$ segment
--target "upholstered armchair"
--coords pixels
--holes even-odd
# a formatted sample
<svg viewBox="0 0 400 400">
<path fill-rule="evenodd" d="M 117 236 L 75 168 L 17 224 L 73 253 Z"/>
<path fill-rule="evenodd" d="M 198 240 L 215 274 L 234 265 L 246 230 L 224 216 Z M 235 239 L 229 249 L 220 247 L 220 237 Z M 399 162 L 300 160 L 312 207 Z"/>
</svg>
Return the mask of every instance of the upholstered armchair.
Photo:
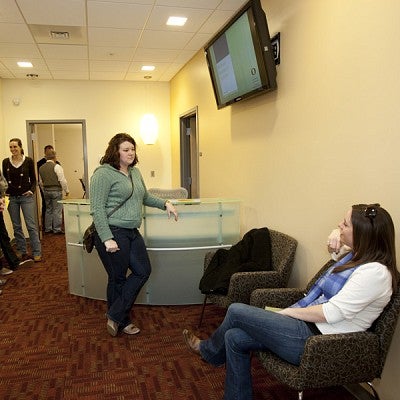
<svg viewBox="0 0 400 400">
<path fill-rule="evenodd" d="M 400 289 L 392 295 L 392 299 L 370 329 L 365 332 L 361 332 L 341 334 L 328 334 L 312 336 L 307 340 L 302 358 L 299 366 L 294 365 L 287 362 L 270 352 L 257 353 L 266 371 L 285 384 L 299 392 L 299 400 L 303 399 L 303 390 L 310 388 L 317 388 L 340 385 L 346 385 L 365 382 L 370 386 L 376 399 L 380 399 L 372 384 L 372 380 L 381 376 L 400 310 Z M 312 280 L 305 290 L 288 288 L 274 289 L 256 289 L 251 296 L 250 304 L 262 308 L 266 306 L 284 308 L 298 301 L 314 282 L 332 264 L 332 260 L 326 264 L 322 268 Z"/>
<path fill-rule="evenodd" d="M 288 235 L 274 230 L 269 230 L 271 243 L 272 263 L 273 270 L 267 271 L 243 272 L 236 272 L 231 276 L 227 295 L 217 294 L 206 294 L 202 308 L 199 324 L 200 328 L 203 319 L 205 307 L 208 301 L 225 308 L 235 302 L 239 302 L 249 304 L 251 294 L 256 288 L 286 287 L 292 270 L 297 245 L 297 241 Z M 204 271 L 208 267 L 215 252 L 209 252 L 205 254 L 204 267 Z"/>
<path fill-rule="evenodd" d="M 152 194 L 162 198 L 169 199 L 187 199 L 188 197 L 188 193 L 187 189 L 183 187 L 178 187 L 180 188 L 169 189 L 153 188 L 149 188 L 148 191 Z"/>
</svg>

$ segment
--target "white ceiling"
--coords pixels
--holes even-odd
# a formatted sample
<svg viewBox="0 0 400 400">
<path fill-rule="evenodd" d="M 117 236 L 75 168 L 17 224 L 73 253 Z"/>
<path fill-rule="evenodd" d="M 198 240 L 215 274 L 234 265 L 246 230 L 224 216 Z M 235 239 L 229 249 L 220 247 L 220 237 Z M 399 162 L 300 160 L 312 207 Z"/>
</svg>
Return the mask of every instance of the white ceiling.
<svg viewBox="0 0 400 400">
<path fill-rule="evenodd" d="M 124 80 L 145 80 L 144 75 L 151 75 L 153 81 L 169 81 L 247 0 L 43 0 L 0 0 L 0 78 L 11 79 L 27 79 L 27 74 L 37 74 L 39 79 Z M 183 16 L 188 18 L 186 25 L 182 27 L 170 27 L 165 24 L 169 16 Z M 70 39 L 52 39 L 49 31 L 70 32 Z M 16 61 L 32 61 L 33 68 L 19 68 Z M 153 65 L 157 68 L 150 73 L 141 71 L 141 65 Z"/>
</svg>

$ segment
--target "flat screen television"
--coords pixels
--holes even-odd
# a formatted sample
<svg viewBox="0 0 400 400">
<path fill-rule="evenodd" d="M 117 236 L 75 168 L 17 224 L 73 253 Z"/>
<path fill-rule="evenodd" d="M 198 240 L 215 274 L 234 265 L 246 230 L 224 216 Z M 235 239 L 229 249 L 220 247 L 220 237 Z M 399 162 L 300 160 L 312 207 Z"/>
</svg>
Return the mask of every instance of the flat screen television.
<svg viewBox="0 0 400 400">
<path fill-rule="evenodd" d="M 276 75 L 276 69 L 273 50 L 266 17 L 259 0 L 251 0 L 243 6 L 240 10 L 206 45 L 204 48 L 218 109 L 236 102 L 273 90 L 277 88 Z"/>
</svg>

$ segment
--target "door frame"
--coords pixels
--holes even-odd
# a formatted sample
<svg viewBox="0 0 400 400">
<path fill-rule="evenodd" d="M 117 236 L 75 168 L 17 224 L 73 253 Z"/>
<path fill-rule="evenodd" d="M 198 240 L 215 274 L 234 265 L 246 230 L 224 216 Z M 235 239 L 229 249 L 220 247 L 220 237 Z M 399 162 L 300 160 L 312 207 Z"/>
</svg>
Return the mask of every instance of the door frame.
<svg viewBox="0 0 400 400">
<path fill-rule="evenodd" d="M 83 160 L 83 170 L 84 182 L 88 182 L 88 163 L 87 150 L 86 127 L 86 120 L 82 119 L 53 119 L 49 120 L 26 120 L 26 128 L 27 138 L 28 152 L 31 156 L 34 162 L 35 168 L 35 173 L 37 174 L 36 164 L 38 160 L 42 158 L 37 147 L 37 139 L 35 129 L 35 125 L 51 125 L 74 124 L 81 125 L 82 138 Z M 39 190 L 36 190 L 35 202 L 37 222 L 40 229 L 41 219 L 40 216 L 39 203 Z M 87 190 L 84 197 L 87 198 Z M 42 233 L 42 229 L 39 230 L 40 234 Z"/>
<path fill-rule="evenodd" d="M 196 197 L 200 197 L 199 166 L 199 149 L 198 108 L 197 106 L 189 110 L 179 116 L 180 136 L 180 166 L 181 186 L 187 189 L 190 198 Z M 188 134 L 188 126 L 190 127 Z"/>
</svg>

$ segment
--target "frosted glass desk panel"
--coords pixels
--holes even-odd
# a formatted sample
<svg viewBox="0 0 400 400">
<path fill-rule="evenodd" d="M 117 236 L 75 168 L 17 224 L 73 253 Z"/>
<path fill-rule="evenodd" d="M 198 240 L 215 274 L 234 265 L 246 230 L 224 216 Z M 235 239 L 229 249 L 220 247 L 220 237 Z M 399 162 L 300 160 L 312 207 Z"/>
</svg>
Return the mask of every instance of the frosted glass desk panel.
<svg viewBox="0 0 400 400">
<path fill-rule="evenodd" d="M 177 222 L 171 217 L 169 220 L 165 212 L 155 208 L 145 207 L 145 215 L 142 228 L 147 248 L 179 248 L 226 245 L 233 244 L 239 240 L 239 209 L 240 205 L 238 201 L 202 201 L 198 204 L 181 204 L 179 203 L 175 205 L 178 211 L 179 217 Z"/>
<path fill-rule="evenodd" d="M 199 289 L 199 283 L 203 273 L 204 258 L 205 254 L 208 250 L 201 249 L 197 250 L 191 249 L 189 250 L 174 250 L 162 251 L 150 250 L 148 251 L 152 266 L 153 266 L 151 278 L 147 284 L 147 300 L 148 304 L 159 305 L 198 304 L 202 303 L 204 298 Z"/>
<path fill-rule="evenodd" d="M 90 298 L 103 300 L 106 298 L 107 276 L 105 270 L 100 261 L 96 249 L 90 254 L 83 250 L 82 243 L 83 233 L 92 222 L 92 218 L 90 214 L 90 206 L 88 201 L 82 200 L 78 202 L 70 201 L 63 201 L 67 249 L 68 269 L 70 293 Z"/>
<path fill-rule="evenodd" d="M 195 304 L 202 303 L 203 296 L 197 287 L 203 273 L 204 255 L 208 251 L 234 244 L 239 240 L 239 214 L 240 210 L 239 201 L 214 199 L 202 200 L 200 204 L 176 204 L 179 215 L 179 220 L 169 219 L 165 211 L 146 207 L 143 222 L 140 230 L 144 238 L 152 265 L 152 274 L 140 293 L 136 302 L 140 304 Z M 63 201 L 67 250 L 69 285 L 70 293 L 94 299 L 106 300 L 107 275 L 95 249 L 89 254 L 83 250 L 82 241 L 83 233 L 92 221 L 89 200 L 83 199 L 69 199 Z"/>
</svg>

